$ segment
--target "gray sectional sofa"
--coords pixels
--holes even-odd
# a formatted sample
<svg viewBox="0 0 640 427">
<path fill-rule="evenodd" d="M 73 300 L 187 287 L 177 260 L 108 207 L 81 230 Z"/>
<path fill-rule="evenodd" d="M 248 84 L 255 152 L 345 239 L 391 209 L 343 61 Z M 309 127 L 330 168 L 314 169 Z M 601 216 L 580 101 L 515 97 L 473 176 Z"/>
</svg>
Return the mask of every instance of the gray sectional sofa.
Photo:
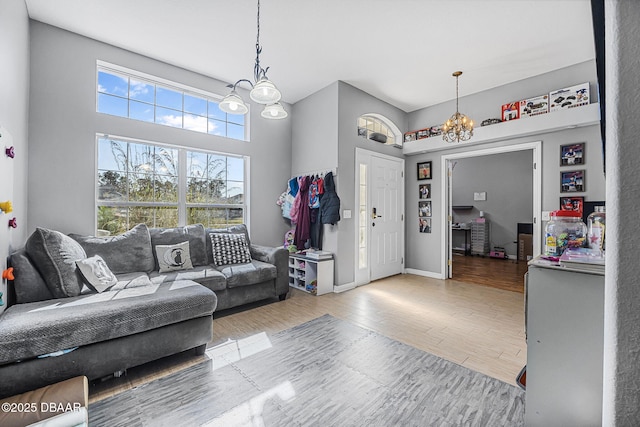
<svg viewBox="0 0 640 427">
<path fill-rule="evenodd" d="M 285 298 L 288 291 L 288 255 L 285 249 L 252 245 L 244 225 L 221 229 L 207 229 L 200 224 L 185 227 L 148 229 L 143 223 L 121 235 L 108 237 L 83 236 L 39 228 L 30 236 L 24 247 L 10 256 L 9 265 L 14 268 L 13 297 L 0 319 L 0 397 L 16 394 L 79 375 L 95 379 L 172 354 L 191 349 L 202 355 L 213 335 L 213 312 L 255 301 L 276 297 Z"/>
</svg>

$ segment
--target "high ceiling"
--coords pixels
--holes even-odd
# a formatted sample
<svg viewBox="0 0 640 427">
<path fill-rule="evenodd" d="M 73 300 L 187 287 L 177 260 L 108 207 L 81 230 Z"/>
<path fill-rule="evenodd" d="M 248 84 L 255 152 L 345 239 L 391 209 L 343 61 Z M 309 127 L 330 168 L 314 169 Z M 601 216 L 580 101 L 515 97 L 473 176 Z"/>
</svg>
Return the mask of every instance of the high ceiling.
<svg viewBox="0 0 640 427">
<path fill-rule="evenodd" d="M 465 71 L 460 80 L 460 96 L 468 95 L 595 58 L 589 0 L 261 0 L 260 42 L 263 48 L 260 64 L 271 67 L 267 75 L 280 88 L 285 102 L 294 103 L 338 80 L 344 81 L 405 111 L 409 112 L 455 98 L 455 79 L 450 75 L 457 70 Z M 251 0 L 25 0 L 31 18 L 61 28 L 230 83 L 242 78 L 252 79 L 255 56 L 257 1 Z"/>
</svg>

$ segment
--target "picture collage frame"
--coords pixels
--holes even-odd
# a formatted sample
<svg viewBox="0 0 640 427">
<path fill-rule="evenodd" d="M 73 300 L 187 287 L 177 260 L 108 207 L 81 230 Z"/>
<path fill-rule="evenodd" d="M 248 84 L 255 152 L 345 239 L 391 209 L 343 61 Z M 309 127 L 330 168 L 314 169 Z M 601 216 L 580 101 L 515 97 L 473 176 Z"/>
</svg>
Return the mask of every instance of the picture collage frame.
<svg viewBox="0 0 640 427">
<path fill-rule="evenodd" d="M 432 187 L 431 183 L 418 183 L 418 217 L 419 233 L 431 233 L 432 227 Z M 417 177 L 418 181 L 428 180 L 432 179 L 432 161 L 417 162 Z"/>
</svg>

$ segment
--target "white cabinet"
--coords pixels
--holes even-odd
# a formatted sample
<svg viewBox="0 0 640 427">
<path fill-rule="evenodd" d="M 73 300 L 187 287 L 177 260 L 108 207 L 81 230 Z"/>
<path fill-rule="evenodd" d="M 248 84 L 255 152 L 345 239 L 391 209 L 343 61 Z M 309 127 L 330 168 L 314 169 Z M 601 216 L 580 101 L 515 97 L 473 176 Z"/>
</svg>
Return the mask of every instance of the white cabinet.
<svg viewBox="0 0 640 427">
<path fill-rule="evenodd" d="M 603 390 L 604 293 L 604 276 L 600 274 L 591 274 L 559 267 L 547 267 L 535 264 L 536 260 L 529 264 L 527 287 L 527 374 L 525 424 L 529 426 L 575 426 L 584 427 L 601 425 Z"/>
<path fill-rule="evenodd" d="M 289 286 L 316 295 L 322 295 L 333 291 L 334 263 L 333 259 L 318 260 L 295 254 L 290 254 L 289 259 Z"/>
</svg>

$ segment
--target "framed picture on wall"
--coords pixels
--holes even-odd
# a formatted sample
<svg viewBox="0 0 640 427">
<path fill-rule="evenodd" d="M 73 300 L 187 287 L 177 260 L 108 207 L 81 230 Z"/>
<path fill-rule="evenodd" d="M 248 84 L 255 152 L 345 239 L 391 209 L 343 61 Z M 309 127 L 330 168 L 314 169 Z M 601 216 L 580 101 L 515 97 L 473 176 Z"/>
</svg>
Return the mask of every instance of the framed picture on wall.
<svg viewBox="0 0 640 427">
<path fill-rule="evenodd" d="M 579 196 L 577 197 L 560 197 L 560 210 L 567 211 L 579 212 L 581 214 L 583 213 L 584 205 L 584 197 Z"/>
<path fill-rule="evenodd" d="M 431 217 L 431 201 L 422 201 L 420 202 L 419 203 L 419 217 Z"/>
<path fill-rule="evenodd" d="M 584 165 L 585 143 L 574 143 L 576 144 L 560 145 L 560 152 L 561 156 L 560 161 L 560 166 Z"/>
<path fill-rule="evenodd" d="M 431 184 L 420 184 L 419 187 L 419 198 L 422 199 L 430 199 L 431 197 Z"/>
<path fill-rule="evenodd" d="M 421 162 L 417 163 L 417 178 L 418 180 L 422 180 L 431 179 L 432 177 L 432 164 L 431 160 L 426 162 Z"/>
<path fill-rule="evenodd" d="M 419 218 L 419 232 L 422 233 L 431 233 L 431 218 Z"/>
<path fill-rule="evenodd" d="M 565 193 L 568 192 L 585 192 L 585 170 L 576 170 L 572 171 L 561 172 L 561 192 Z"/>
</svg>

